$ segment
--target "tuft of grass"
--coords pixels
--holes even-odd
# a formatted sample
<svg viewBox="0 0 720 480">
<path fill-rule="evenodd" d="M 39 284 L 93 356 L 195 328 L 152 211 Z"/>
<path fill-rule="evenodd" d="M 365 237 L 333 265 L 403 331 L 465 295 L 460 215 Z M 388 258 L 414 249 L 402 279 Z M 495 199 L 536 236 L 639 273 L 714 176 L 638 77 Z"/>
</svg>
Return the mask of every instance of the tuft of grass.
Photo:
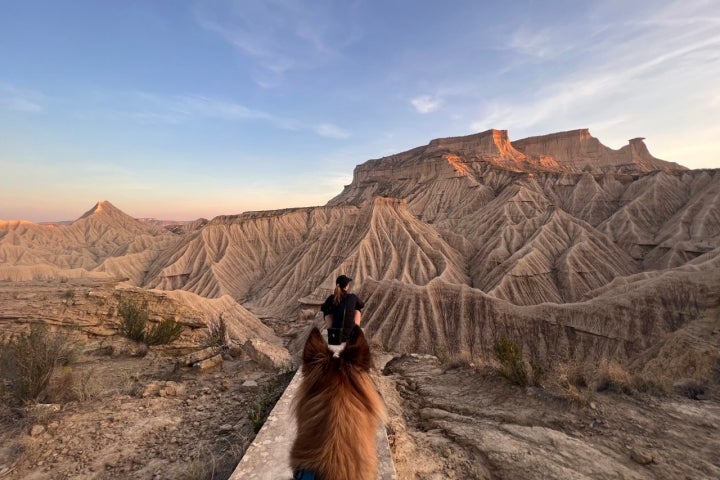
<svg viewBox="0 0 720 480">
<path fill-rule="evenodd" d="M 207 347 L 227 345 L 227 326 L 222 314 L 221 313 L 217 322 L 211 322 L 203 344 Z"/>
<path fill-rule="evenodd" d="M 28 332 L 0 340 L 0 375 L 6 399 L 13 403 L 26 403 L 38 400 L 42 398 L 57 367 L 70 365 L 74 359 L 75 349 L 67 335 L 59 332 L 51 332 L 46 325 L 31 325 Z"/>
<path fill-rule="evenodd" d="M 495 341 L 493 348 L 493 352 L 500 365 L 498 372 L 511 383 L 520 386 L 526 386 L 529 384 L 527 371 L 523 362 L 522 353 L 522 345 L 514 340 L 503 337 Z"/>
<path fill-rule="evenodd" d="M 274 381 L 264 387 L 251 406 L 248 413 L 248 417 L 252 423 L 254 432 L 258 433 L 264 424 L 267 418 L 277 402 L 285 390 L 295 374 L 295 371 L 289 369 L 277 375 Z"/>
<path fill-rule="evenodd" d="M 217 460 L 213 454 L 208 450 L 204 448 L 202 449 L 199 448 L 195 457 L 188 463 L 186 463 L 182 473 L 179 478 L 179 480 L 212 480 L 215 478 L 217 470 Z"/>
<path fill-rule="evenodd" d="M 75 293 L 74 289 L 69 289 L 65 291 L 64 291 L 62 295 L 62 298 L 68 299 L 72 299 L 74 297 Z"/>
</svg>

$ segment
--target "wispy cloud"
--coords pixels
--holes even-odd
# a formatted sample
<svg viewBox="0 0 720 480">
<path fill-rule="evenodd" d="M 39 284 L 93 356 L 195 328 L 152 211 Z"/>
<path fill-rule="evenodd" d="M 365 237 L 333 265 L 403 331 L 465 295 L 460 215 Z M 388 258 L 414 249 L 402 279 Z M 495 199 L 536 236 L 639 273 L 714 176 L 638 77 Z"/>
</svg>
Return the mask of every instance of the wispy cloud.
<svg viewBox="0 0 720 480">
<path fill-rule="evenodd" d="M 441 100 L 439 98 L 428 95 L 421 95 L 414 98 L 410 102 L 417 112 L 423 114 L 434 112 L 440 108 L 442 104 Z"/>
<path fill-rule="evenodd" d="M 558 35 L 549 28 L 544 28 L 536 30 L 524 26 L 513 32 L 505 48 L 522 54 L 546 59 L 560 56 L 565 52 L 570 49 L 571 43 L 558 41 Z"/>
<path fill-rule="evenodd" d="M 335 124 L 327 122 L 316 123 L 278 115 L 262 110 L 251 108 L 238 102 L 201 95 L 169 95 L 135 91 L 131 92 L 96 92 L 95 97 L 100 104 L 100 111 L 111 111 L 110 117 L 130 119 L 141 124 L 152 125 L 181 125 L 199 121 L 215 120 L 228 121 L 249 121 L 262 122 L 278 129 L 292 131 L 308 131 L 324 137 L 340 139 L 350 138 L 351 134 L 345 129 Z"/>
<path fill-rule="evenodd" d="M 564 64 L 565 75 L 552 77 L 553 81 L 534 85 L 514 97 L 497 96 L 485 102 L 479 119 L 470 123 L 473 131 L 492 127 L 517 129 L 526 135 L 531 129 L 549 131 L 556 129 L 591 126 L 617 132 L 630 126 L 637 129 L 659 128 L 660 118 L 665 118 L 664 124 L 679 128 L 689 128 L 692 123 L 701 125 L 704 119 L 689 115 L 672 123 L 674 107 L 685 107 L 694 102 L 697 106 L 690 111 L 703 111 L 705 116 L 710 108 L 720 117 L 720 112 L 709 97 L 699 98 L 694 91 L 708 91 L 720 76 L 720 31 L 711 14 L 712 6 L 707 2 L 680 2 L 671 4 L 649 17 L 638 21 L 622 18 L 586 43 L 576 42 L 583 54 Z M 552 66 L 541 62 L 540 67 L 547 72 Z M 624 132 L 623 137 L 646 132 Z"/>
<path fill-rule="evenodd" d="M 342 139 L 349 138 L 350 136 L 349 132 L 334 125 L 325 123 L 317 126 L 315 130 L 318 135 L 330 138 Z"/>
<path fill-rule="evenodd" d="M 18 87 L 8 83 L 0 82 L 0 109 L 4 109 L 22 112 L 35 113 L 43 110 L 41 103 L 44 97 L 41 93 L 31 90 Z"/>
<path fill-rule="evenodd" d="M 319 0 L 312 2 L 301 2 L 297 0 L 244 0 L 235 2 L 206 2 L 195 8 L 195 19 L 201 27 L 220 36 L 240 52 L 245 57 L 251 59 L 260 70 L 256 75 L 256 82 L 263 87 L 275 86 L 287 71 L 298 69 L 309 69 L 342 57 L 343 49 L 361 37 L 361 31 L 352 20 L 352 4 Z"/>
</svg>

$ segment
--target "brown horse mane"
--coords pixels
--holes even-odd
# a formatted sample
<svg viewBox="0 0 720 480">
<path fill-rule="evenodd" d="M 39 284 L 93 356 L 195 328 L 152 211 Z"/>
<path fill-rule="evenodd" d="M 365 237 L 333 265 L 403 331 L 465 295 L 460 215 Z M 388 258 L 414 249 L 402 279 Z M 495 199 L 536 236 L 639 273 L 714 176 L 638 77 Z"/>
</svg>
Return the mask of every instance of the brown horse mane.
<svg viewBox="0 0 720 480">
<path fill-rule="evenodd" d="M 319 330 L 315 328 L 311 331 L 303 351 L 302 380 L 293 403 L 298 432 L 290 454 L 292 470 L 312 470 L 322 480 L 375 480 L 377 473 L 377 460 L 375 438 L 378 423 L 385 420 L 385 408 L 370 375 L 372 357 L 369 346 L 360 327 L 354 327 L 345 348 L 336 356 L 328 347 Z"/>
</svg>

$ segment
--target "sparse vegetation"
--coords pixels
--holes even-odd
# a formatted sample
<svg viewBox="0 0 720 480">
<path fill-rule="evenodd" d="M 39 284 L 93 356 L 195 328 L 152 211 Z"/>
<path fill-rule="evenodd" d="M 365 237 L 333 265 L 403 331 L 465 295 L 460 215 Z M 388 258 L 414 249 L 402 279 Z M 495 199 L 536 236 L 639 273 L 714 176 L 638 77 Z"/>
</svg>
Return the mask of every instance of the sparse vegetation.
<svg viewBox="0 0 720 480">
<path fill-rule="evenodd" d="M 214 480 L 217 469 L 217 461 L 214 455 L 206 449 L 200 449 L 197 453 L 197 458 L 194 458 L 191 462 L 187 463 L 182 474 L 179 478 L 179 480 Z"/>
<path fill-rule="evenodd" d="M 118 329 L 120 334 L 134 341 L 143 342 L 145 338 L 145 334 L 148 318 L 147 302 L 143 302 L 140 306 L 135 302 L 127 300 L 121 300 L 118 304 L 118 314 L 121 318 L 121 323 Z"/>
<path fill-rule="evenodd" d="M 708 386 L 703 382 L 696 379 L 683 379 L 673 383 L 673 390 L 679 394 L 694 400 L 699 400 L 699 396 L 705 394 Z"/>
<path fill-rule="evenodd" d="M 165 319 L 155 325 L 149 326 L 148 306 L 146 301 L 139 305 L 135 302 L 127 300 L 121 300 L 118 305 L 118 313 L 122 319 L 118 330 L 120 334 L 135 341 L 144 343 L 147 345 L 160 345 L 172 343 L 180 337 L 184 328 L 183 325 L 172 319 Z"/>
<path fill-rule="evenodd" d="M 613 391 L 618 393 L 631 394 L 633 393 L 631 378 L 627 371 L 618 363 L 612 360 L 602 359 L 599 365 L 594 382 L 594 390 L 598 392 L 609 391 Z"/>
<path fill-rule="evenodd" d="M 205 347 L 218 346 L 222 346 L 227 344 L 227 326 L 222 314 L 221 314 L 216 322 L 212 322 L 208 327 L 208 331 L 204 343 Z"/>
<path fill-rule="evenodd" d="M 172 319 L 165 319 L 147 329 L 145 333 L 144 343 L 148 345 L 163 345 L 171 343 L 179 339 L 184 329 L 184 326 Z"/>
<path fill-rule="evenodd" d="M 51 332 L 46 325 L 31 325 L 29 332 L 15 335 L 9 338 L 3 338 L 0 342 L 0 374 L 2 378 L 5 400 L 14 403 L 25 403 L 41 399 L 45 394 L 56 367 L 69 365 L 73 361 L 74 347 L 66 334 L 58 332 Z"/>
<path fill-rule="evenodd" d="M 279 374 L 274 381 L 264 387 L 257 397 L 255 401 L 250 407 L 248 417 L 252 423 L 254 432 L 258 433 L 262 427 L 270 413 L 292 379 L 295 374 L 295 370 L 289 369 Z"/>
<path fill-rule="evenodd" d="M 528 376 L 527 371 L 523 362 L 522 353 L 522 346 L 517 341 L 503 337 L 494 342 L 493 351 L 496 358 L 501 364 L 497 371 L 509 381 L 514 384 L 521 386 L 528 386 Z"/>
<path fill-rule="evenodd" d="M 64 291 L 62 295 L 62 298 L 67 299 L 72 299 L 74 296 L 75 295 L 75 291 L 73 289 L 69 289 L 65 291 Z"/>
</svg>

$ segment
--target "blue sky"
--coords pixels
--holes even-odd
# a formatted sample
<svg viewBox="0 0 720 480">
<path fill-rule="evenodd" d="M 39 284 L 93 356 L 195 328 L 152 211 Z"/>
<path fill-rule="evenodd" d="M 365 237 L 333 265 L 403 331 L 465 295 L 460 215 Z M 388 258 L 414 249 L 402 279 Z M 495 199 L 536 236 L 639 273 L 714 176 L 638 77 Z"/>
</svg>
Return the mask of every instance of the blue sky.
<svg viewBox="0 0 720 480">
<path fill-rule="evenodd" d="M 70 1 L 0 0 L 0 219 L 60 220 L 77 218 L 99 199 L 106 199 L 133 216 L 172 219 L 189 219 L 257 210 L 324 204 L 350 182 L 355 164 L 425 144 L 435 138 L 468 134 L 494 128 L 508 130 L 511 139 L 586 127 L 607 146 L 620 149 L 631 137 L 643 136 L 653 155 L 694 168 L 720 168 L 720 3 L 714 0 L 554 1 L 525 0 L 512 2 L 396 0 L 377 1 L 325 0 Z"/>
</svg>

